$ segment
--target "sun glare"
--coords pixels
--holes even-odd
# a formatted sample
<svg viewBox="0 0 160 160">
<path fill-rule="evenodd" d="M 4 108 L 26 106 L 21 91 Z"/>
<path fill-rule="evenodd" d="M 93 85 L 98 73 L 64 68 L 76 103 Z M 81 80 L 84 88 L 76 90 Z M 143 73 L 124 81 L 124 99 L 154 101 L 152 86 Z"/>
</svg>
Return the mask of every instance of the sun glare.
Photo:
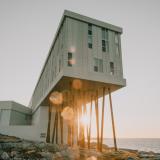
<svg viewBox="0 0 160 160">
<path fill-rule="evenodd" d="M 80 117 L 80 122 L 85 126 L 89 125 L 89 117 L 86 115 L 84 115 Z"/>
</svg>

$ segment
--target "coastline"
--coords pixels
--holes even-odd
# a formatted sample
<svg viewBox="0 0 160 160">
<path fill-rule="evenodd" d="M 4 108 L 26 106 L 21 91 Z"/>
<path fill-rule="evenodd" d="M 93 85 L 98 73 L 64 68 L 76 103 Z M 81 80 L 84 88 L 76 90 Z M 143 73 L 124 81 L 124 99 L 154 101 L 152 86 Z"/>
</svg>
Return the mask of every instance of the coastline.
<svg viewBox="0 0 160 160">
<path fill-rule="evenodd" d="M 148 152 L 121 148 L 116 152 L 111 148 L 106 145 L 103 145 L 103 152 L 97 152 L 96 149 L 96 143 L 91 143 L 91 149 L 83 148 L 78 148 L 77 146 L 73 146 L 72 148 L 67 145 L 63 145 L 51 144 L 42 142 L 32 141 L 22 139 L 15 137 L 0 134 L 0 160 L 60 160 L 91 160 L 143 160 L 160 160 L 160 153 Z"/>
</svg>

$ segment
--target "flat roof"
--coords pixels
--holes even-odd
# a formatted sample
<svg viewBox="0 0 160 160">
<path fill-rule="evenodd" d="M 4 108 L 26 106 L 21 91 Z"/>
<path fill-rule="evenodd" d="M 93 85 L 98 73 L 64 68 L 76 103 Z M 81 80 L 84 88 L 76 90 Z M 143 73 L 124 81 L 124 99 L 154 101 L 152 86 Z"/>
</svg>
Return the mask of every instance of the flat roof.
<svg viewBox="0 0 160 160">
<path fill-rule="evenodd" d="M 12 110 L 20 112 L 26 114 L 31 114 L 32 113 L 32 109 L 21 104 L 14 101 L 0 101 L 0 110 Z"/>
<path fill-rule="evenodd" d="M 66 10 L 64 12 L 64 18 L 67 17 L 68 17 L 81 21 L 88 23 L 90 23 L 94 25 L 106 28 L 117 32 L 122 33 L 122 28 L 108 23 L 95 19 L 89 17 L 76 13 Z"/>
</svg>

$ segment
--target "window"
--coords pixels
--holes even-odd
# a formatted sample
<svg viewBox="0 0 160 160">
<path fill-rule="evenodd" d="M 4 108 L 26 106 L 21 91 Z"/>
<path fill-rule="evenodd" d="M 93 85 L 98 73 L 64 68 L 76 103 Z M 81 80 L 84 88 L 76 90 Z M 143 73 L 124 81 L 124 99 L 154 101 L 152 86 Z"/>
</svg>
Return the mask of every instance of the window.
<svg viewBox="0 0 160 160">
<path fill-rule="evenodd" d="M 119 55 L 120 54 L 119 49 L 119 40 L 118 33 L 115 33 L 115 47 L 116 55 Z"/>
<path fill-rule="evenodd" d="M 88 48 L 92 48 L 92 24 L 88 24 Z"/>
<path fill-rule="evenodd" d="M 68 52 L 68 66 L 70 66 L 71 68 L 72 64 L 72 53 L 70 52 Z"/>
<path fill-rule="evenodd" d="M 104 52 L 108 51 L 106 52 L 109 52 L 109 45 L 108 34 L 108 30 L 107 30 L 104 28 L 102 28 L 102 51 Z"/>
<path fill-rule="evenodd" d="M 94 58 L 94 71 L 97 72 L 98 72 L 98 58 Z"/>
<path fill-rule="evenodd" d="M 114 73 L 114 63 L 112 62 L 110 62 L 110 74 L 113 75 Z"/>
<path fill-rule="evenodd" d="M 102 59 L 94 58 L 94 71 L 97 72 L 103 72 L 103 60 Z"/>
</svg>

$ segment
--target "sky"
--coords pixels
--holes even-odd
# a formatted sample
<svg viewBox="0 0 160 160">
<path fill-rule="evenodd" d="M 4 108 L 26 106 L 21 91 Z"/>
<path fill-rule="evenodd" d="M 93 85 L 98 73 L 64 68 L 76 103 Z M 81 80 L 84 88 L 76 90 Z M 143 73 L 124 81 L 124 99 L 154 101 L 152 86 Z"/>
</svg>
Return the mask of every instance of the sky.
<svg viewBox="0 0 160 160">
<path fill-rule="evenodd" d="M 7 100 L 13 100 L 25 105 L 28 105 L 30 99 L 52 42 L 64 10 L 66 9 L 119 26 L 123 28 L 123 33 L 121 38 L 122 44 L 123 64 L 124 76 L 127 80 L 127 86 L 113 94 L 113 103 L 116 126 L 116 132 L 118 137 L 125 138 L 160 138 L 160 83 L 160 61 L 160 0 L 154 0 L 77 0 L 6 0 L 0 0 L 0 101 Z M 105 137 L 111 137 L 111 123 L 109 110 L 106 110 L 104 133 Z"/>
</svg>

